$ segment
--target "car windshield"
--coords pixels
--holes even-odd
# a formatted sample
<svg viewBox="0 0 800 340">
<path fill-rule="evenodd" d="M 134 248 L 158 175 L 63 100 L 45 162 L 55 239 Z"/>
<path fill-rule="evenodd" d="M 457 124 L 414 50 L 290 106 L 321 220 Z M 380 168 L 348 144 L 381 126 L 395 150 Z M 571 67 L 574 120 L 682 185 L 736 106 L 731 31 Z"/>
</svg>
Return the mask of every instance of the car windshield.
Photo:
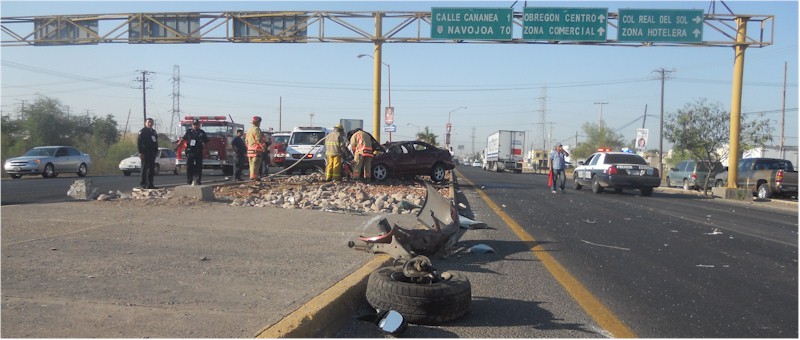
<svg viewBox="0 0 800 340">
<path fill-rule="evenodd" d="M 54 156 L 58 148 L 54 147 L 52 148 L 35 148 L 30 150 L 26 152 L 23 156 L 50 156 L 50 157 Z"/>
<path fill-rule="evenodd" d="M 646 161 L 640 156 L 633 154 L 607 154 L 606 156 L 605 163 L 610 164 L 634 164 L 647 165 Z"/>
<path fill-rule="evenodd" d="M 274 136 L 275 143 L 284 143 L 284 144 L 288 141 L 289 137 L 290 136 Z"/>
<path fill-rule="evenodd" d="M 298 145 L 314 145 L 325 137 L 325 132 L 294 132 L 291 136 L 289 144 Z"/>
</svg>

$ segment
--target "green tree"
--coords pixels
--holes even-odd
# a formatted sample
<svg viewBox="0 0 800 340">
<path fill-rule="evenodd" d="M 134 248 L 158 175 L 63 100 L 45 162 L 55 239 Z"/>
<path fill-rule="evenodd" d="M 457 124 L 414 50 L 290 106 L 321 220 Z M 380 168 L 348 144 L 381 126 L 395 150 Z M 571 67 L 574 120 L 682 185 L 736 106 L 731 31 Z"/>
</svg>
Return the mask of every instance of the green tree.
<svg viewBox="0 0 800 340">
<path fill-rule="evenodd" d="M 29 138 L 30 143 L 34 146 L 49 145 L 66 145 L 71 144 L 70 138 L 74 131 L 74 126 L 65 113 L 63 105 L 56 99 L 40 96 L 29 106 L 23 110 L 23 115 L 24 119 L 23 124 Z"/>
<path fill-rule="evenodd" d="M 721 103 L 710 104 L 703 98 L 687 104 L 676 112 L 667 114 L 665 118 L 664 130 L 665 138 L 672 143 L 675 150 L 688 152 L 693 158 L 706 164 L 709 169 L 713 169 L 713 163 L 729 156 L 730 148 L 729 144 L 730 134 L 730 113 L 725 111 Z M 772 127 L 768 120 L 749 120 L 746 114 L 742 114 L 740 128 L 740 151 L 748 150 L 772 141 Z M 711 174 L 710 172 L 703 187 L 706 188 Z"/>
<path fill-rule="evenodd" d="M 585 136 L 587 136 L 587 140 L 575 147 L 570 158 L 574 159 L 584 159 L 589 156 L 600 148 L 609 148 L 616 151 L 625 145 L 624 136 L 616 133 L 612 130 L 602 121 L 596 123 L 590 122 L 584 123 L 582 127 Z"/>
<path fill-rule="evenodd" d="M 437 145 L 436 139 L 437 137 L 436 135 L 432 133 L 432 132 L 428 126 L 426 126 L 423 131 L 418 133 L 416 137 L 417 137 L 417 140 L 421 141 L 426 142 L 433 145 Z"/>
</svg>

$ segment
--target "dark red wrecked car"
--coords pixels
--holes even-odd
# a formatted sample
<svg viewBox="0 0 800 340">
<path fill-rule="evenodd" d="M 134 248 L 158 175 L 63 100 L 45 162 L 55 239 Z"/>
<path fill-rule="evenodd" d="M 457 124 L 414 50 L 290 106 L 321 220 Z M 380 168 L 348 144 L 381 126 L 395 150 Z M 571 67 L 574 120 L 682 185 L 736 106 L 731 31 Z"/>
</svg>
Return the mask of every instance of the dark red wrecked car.
<svg viewBox="0 0 800 340">
<path fill-rule="evenodd" d="M 433 182 L 440 182 L 444 180 L 446 171 L 455 168 L 452 156 L 447 150 L 438 148 L 430 144 L 420 141 L 401 141 L 397 142 L 393 142 L 382 145 L 385 150 L 383 153 L 379 153 L 373 158 L 372 165 L 372 174 L 375 181 L 382 181 L 390 177 L 410 177 L 418 175 L 429 176 Z"/>
</svg>

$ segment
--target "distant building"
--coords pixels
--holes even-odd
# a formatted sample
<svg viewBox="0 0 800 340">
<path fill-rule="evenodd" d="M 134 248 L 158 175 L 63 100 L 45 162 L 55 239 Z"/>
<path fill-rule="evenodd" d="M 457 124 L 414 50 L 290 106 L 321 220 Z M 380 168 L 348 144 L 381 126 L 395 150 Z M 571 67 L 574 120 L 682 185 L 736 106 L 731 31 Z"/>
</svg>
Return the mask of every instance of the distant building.
<svg viewBox="0 0 800 340">
<path fill-rule="evenodd" d="M 792 162 L 796 167 L 798 164 L 798 146 L 785 146 L 782 153 L 779 146 L 764 146 L 762 147 L 758 147 L 750 150 L 744 151 L 741 158 L 771 158 L 786 159 Z M 729 165 L 727 156 L 720 161 L 724 165 Z"/>
</svg>

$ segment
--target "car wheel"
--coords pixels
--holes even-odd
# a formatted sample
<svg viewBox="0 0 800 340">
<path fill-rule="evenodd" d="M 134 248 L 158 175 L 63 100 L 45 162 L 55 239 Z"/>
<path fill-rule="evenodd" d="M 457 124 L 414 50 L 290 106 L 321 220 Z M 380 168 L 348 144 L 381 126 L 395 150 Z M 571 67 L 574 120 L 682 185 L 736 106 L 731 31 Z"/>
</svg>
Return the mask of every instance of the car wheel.
<svg viewBox="0 0 800 340">
<path fill-rule="evenodd" d="M 376 309 L 385 310 L 396 310 L 404 316 L 409 323 L 435 325 L 454 320 L 466 314 L 470 310 L 471 298 L 471 285 L 468 279 L 460 273 L 454 272 L 445 272 L 440 275 L 445 279 L 438 282 L 425 284 L 406 282 L 402 267 L 385 267 L 376 270 L 369 277 L 366 290 L 366 297 L 369 304 Z"/>
<path fill-rule="evenodd" d="M 669 187 L 667 188 L 671 187 L 671 181 L 670 177 L 666 177 L 666 187 Z"/>
<path fill-rule="evenodd" d="M 442 182 L 445 178 L 446 171 L 443 165 L 439 163 L 435 164 L 431 171 L 431 180 L 437 183 Z"/>
<path fill-rule="evenodd" d="M 573 188 L 576 190 L 580 190 L 582 189 L 582 185 L 579 182 L 577 177 L 573 177 Z"/>
<path fill-rule="evenodd" d="M 592 191 L 596 194 L 602 193 L 604 189 L 600 184 L 598 179 L 596 175 L 592 179 Z"/>
<path fill-rule="evenodd" d="M 184 165 L 176 165 L 175 169 L 174 171 L 176 175 L 177 175 L 181 174 L 184 170 Z"/>
<path fill-rule="evenodd" d="M 131 174 L 131 172 L 129 171 L 123 171 L 123 175 L 126 176 L 130 176 Z"/>
<path fill-rule="evenodd" d="M 767 199 L 771 198 L 771 193 L 769 187 L 767 183 L 762 183 L 764 184 L 759 185 L 757 193 L 759 199 Z"/>
<path fill-rule="evenodd" d="M 12 174 L 9 176 L 13 179 L 19 179 L 23 176 L 22 175 L 16 174 Z"/>
<path fill-rule="evenodd" d="M 384 164 L 379 164 L 375 166 L 373 166 L 372 171 L 373 179 L 377 181 L 383 181 L 387 179 L 389 175 L 389 171 L 387 166 Z"/>
<path fill-rule="evenodd" d="M 54 165 L 49 163 L 45 165 L 44 172 L 42 173 L 42 177 L 45 178 L 50 178 L 55 177 Z"/>
<path fill-rule="evenodd" d="M 178 175 L 179 173 L 179 167 L 177 166 L 176 165 L 173 171 L 173 174 Z"/>
<path fill-rule="evenodd" d="M 641 195 L 644 196 L 651 196 L 653 192 L 653 188 L 651 187 L 646 187 L 644 188 L 640 188 Z"/>
<path fill-rule="evenodd" d="M 683 189 L 686 190 L 691 190 L 693 189 L 691 185 L 690 187 L 688 180 L 686 179 L 684 179 L 683 182 Z"/>
<path fill-rule="evenodd" d="M 79 167 L 77 174 L 80 177 L 85 177 L 88 173 L 88 168 L 86 164 L 82 163 Z"/>
<path fill-rule="evenodd" d="M 153 169 L 154 175 L 158 175 L 160 172 L 160 166 L 159 164 L 155 164 Z"/>
</svg>

